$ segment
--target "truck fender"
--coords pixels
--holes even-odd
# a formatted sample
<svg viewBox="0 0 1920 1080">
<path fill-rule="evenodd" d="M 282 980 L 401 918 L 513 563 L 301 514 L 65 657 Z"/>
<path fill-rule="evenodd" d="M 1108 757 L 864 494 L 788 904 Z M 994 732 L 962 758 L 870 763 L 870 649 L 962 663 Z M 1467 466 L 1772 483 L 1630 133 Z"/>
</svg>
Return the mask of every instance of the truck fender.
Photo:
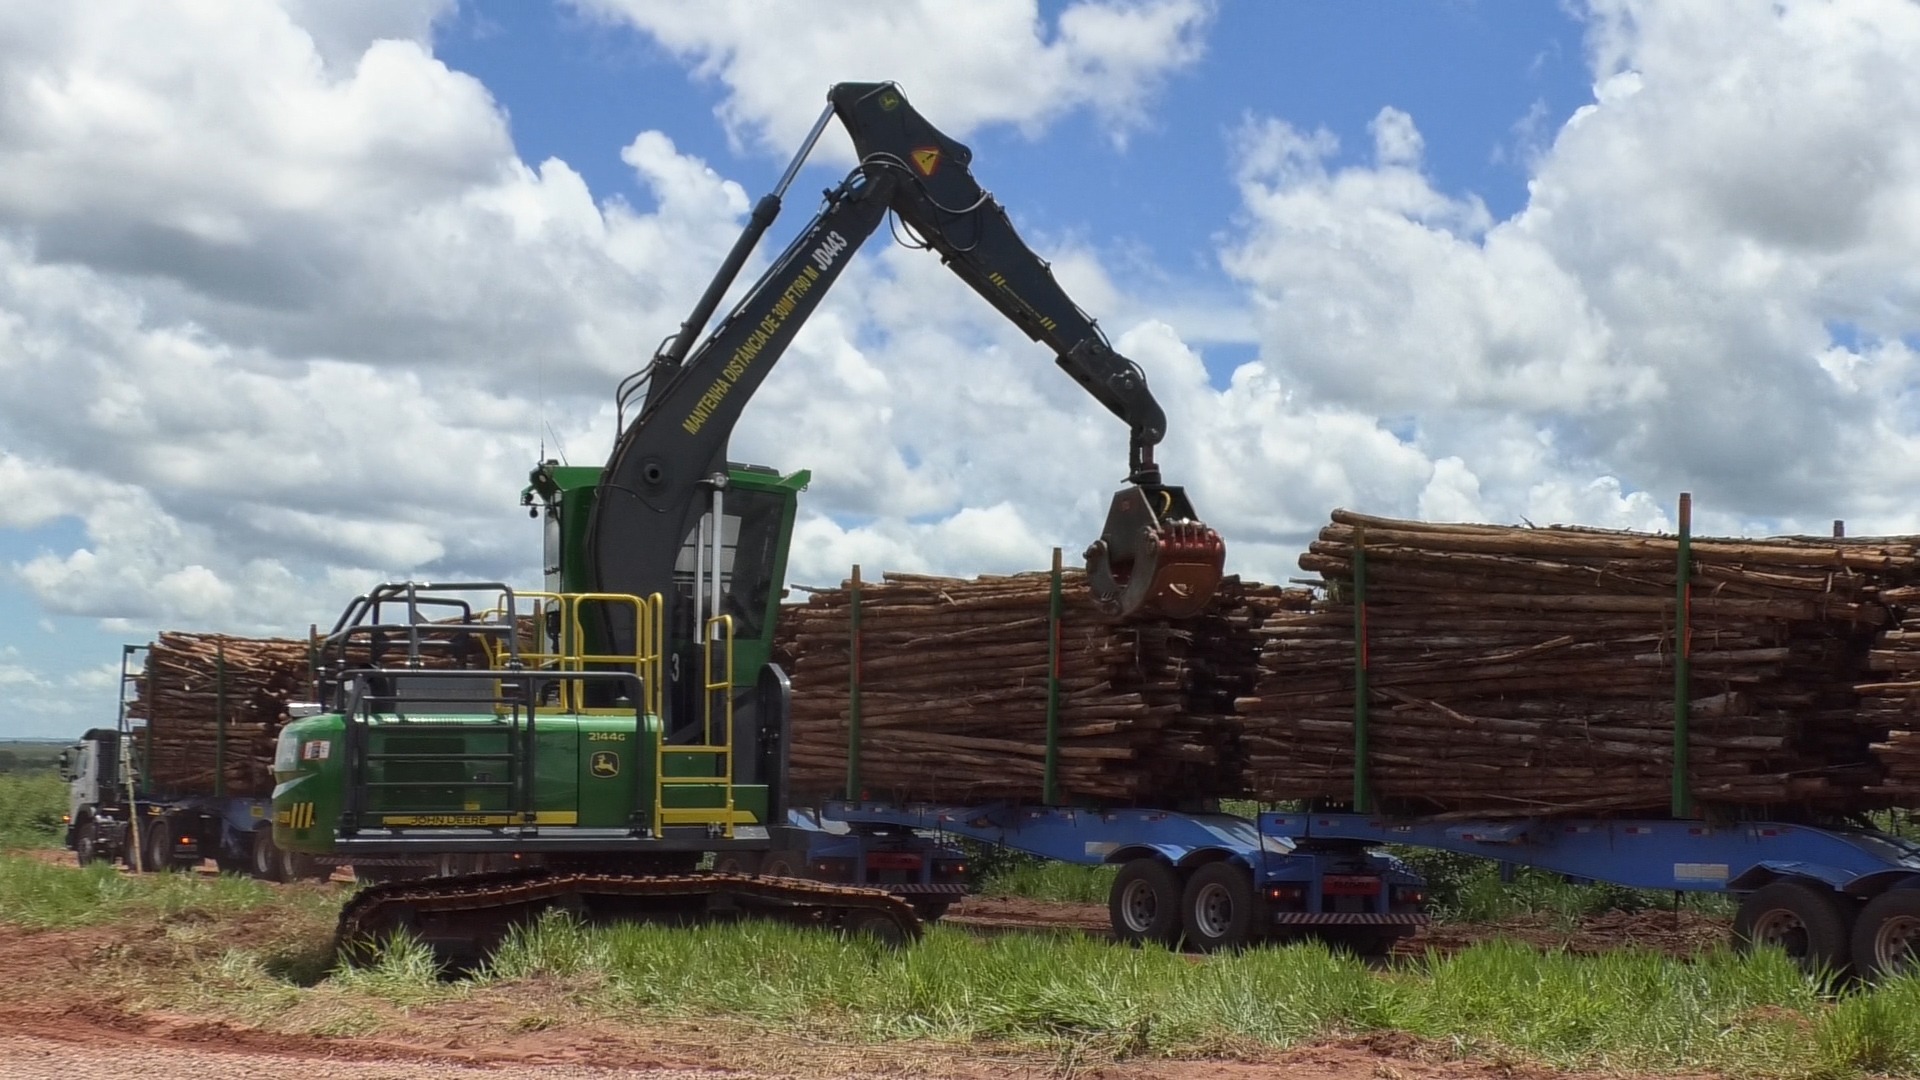
<svg viewBox="0 0 1920 1080">
<path fill-rule="evenodd" d="M 1727 882 L 1728 891 L 1751 892 L 1779 880 L 1790 879 L 1802 879 L 1840 893 L 1850 892 L 1849 886 L 1857 879 L 1854 874 L 1823 864 L 1794 861 L 1764 861 L 1756 864 Z M 1870 874 L 1865 877 L 1874 877 L 1878 874 Z"/>
<path fill-rule="evenodd" d="M 1840 891 L 1866 900 L 1893 889 L 1920 887 L 1920 872 L 1910 870 L 1889 868 L 1861 875 L 1848 882 Z"/>
</svg>

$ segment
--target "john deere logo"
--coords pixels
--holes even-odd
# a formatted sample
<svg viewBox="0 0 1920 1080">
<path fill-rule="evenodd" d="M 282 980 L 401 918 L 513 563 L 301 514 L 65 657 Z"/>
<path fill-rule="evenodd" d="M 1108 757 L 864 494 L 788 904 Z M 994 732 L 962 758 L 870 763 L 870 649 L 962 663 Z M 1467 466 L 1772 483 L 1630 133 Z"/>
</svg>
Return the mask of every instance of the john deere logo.
<svg viewBox="0 0 1920 1080">
<path fill-rule="evenodd" d="M 590 770 L 592 775 L 598 777 L 613 777 L 619 775 L 620 765 L 618 754 L 602 751 L 593 754 L 590 760 Z"/>
</svg>

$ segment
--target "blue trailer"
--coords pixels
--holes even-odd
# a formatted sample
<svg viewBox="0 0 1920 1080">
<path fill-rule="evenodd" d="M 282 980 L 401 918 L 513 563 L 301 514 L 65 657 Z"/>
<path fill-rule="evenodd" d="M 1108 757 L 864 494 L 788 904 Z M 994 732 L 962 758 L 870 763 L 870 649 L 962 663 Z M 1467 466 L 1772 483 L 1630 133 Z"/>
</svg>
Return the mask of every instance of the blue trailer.
<svg viewBox="0 0 1920 1080">
<path fill-rule="evenodd" d="M 1068 863 L 1120 866 L 1108 900 L 1113 933 L 1120 941 L 1178 943 L 1202 950 L 1239 947 L 1259 940 L 1316 937 L 1362 952 L 1380 952 L 1427 921 L 1425 883 L 1383 848 L 1392 845 L 1452 852 L 1545 870 L 1574 879 L 1643 889 L 1727 893 L 1740 901 L 1733 927 L 1736 946 L 1778 945 L 1806 966 L 1871 977 L 1912 967 L 1920 937 L 1920 844 L 1875 830 L 1766 822 L 1541 817 L 1526 819 L 1403 819 L 1346 812 L 1263 812 L 1254 818 L 1140 809 L 1096 810 L 1000 803 L 984 805 L 907 805 L 850 801 L 828 803 L 821 816 L 854 828 L 893 827 L 966 838 Z"/>
</svg>

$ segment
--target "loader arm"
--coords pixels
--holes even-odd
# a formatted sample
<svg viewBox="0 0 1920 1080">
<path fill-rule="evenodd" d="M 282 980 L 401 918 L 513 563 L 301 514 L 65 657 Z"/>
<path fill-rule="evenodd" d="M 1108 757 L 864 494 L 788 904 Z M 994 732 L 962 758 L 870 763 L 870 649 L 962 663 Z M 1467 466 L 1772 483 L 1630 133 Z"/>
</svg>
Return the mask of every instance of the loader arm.
<svg viewBox="0 0 1920 1080">
<path fill-rule="evenodd" d="M 830 91 L 828 108 L 774 191 L 756 206 L 750 223 L 690 316 L 645 370 L 623 383 L 619 402 L 646 390 L 638 416 L 622 430 L 593 500 L 585 539 L 590 589 L 643 596 L 659 592 L 674 606 L 673 570 L 703 517 L 725 496 L 727 441 L 742 411 L 854 254 L 890 210 L 967 283 L 1031 337 L 1053 349 L 1060 367 L 1130 428 L 1129 486 L 1116 495 L 1103 535 L 1087 552 L 1090 585 L 1097 599 L 1121 618 L 1196 614 L 1211 596 L 1221 574 L 1225 549 L 1217 534 L 1198 521 L 1180 488 L 1162 484 L 1152 450 L 1165 433 L 1165 418 L 1137 364 L 1112 350 L 1094 322 L 1060 288 L 1047 265 L 1020 240 L 1004 210 L 971 178 L 969 148 L 942 135 L 915 112 L 893 84 L 839 84 Z M 853 136 L 861 164 L 826 197 L 819 213 L 697 348 L 690 345 L 779 209 L 780 197 L 831 116 L 837 116 Z M 626 651 L 623 630 L 609 627 L 615 651 Z"/>
</svg>

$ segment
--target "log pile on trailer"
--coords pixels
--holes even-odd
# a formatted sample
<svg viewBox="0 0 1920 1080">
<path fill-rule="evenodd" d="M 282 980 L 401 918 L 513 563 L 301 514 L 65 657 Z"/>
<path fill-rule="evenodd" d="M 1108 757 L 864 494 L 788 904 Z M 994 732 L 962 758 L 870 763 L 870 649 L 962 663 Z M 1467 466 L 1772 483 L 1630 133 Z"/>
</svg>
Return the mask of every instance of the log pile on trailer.
<svg viewBox="0 0 1920 1080">
<path fill-rule="evenodd" d="M 1920 805 L 1920 587 L 1884 589 L 1883 598 L 1900 616 L 1900 621 L 1881 635 L 1869 657 L 1870 679 L 1855 687 L 1861 698 L 1858 719 L 1861 727 L 1877 736 L 1871 750 L 1885 769 L 1885 777 L 1873 790 L 1906 807 Z"/>
<path fill-rule="evenodd" d="M 1691 633 L 1687 787 L 1703 806 L 1799 806 L 1816 811 L 1855 811 L 1887 804 L 1881 766 L 1920 759 L 1907 732 L 1887 736 L 1898 716 L 1911 718 L 1920 683 L 1885 693 L 1890 709 L 1861 709 L 1871 666 L 1891 667 L 1886 646 L 1908 648 L 1899 622 L 1920 568 L 1916 539 L 1692 540 L 1692 590 L 1684 620 L 1676 620 L 1677 542 L 1675 537 L 1589 529 L 1425 524 L 1339 512 L 1300 562 L 1327 582 L 1327 597 L 1310 611 L 1278 613 L 1263 626 L 1262 688 L 1238 702 L 1252 790 L 1266 800 L 1354 796 L 1356 651 L 1364 650 L 1368 685 L 1364 741 L 1371 790 L 1383 807 L 1426 813 L 1657 812 L 1669 803 L 1675 760 L 1675 627 Z M 1355 547 L 1365 548 L 1364 634 L 1355 635 Z M 1920 675 L 1920 650 L 1900 654 L 1907 679 Z"/>
<path fill-rule="evenodd" d="M 901 799 L 1040 798 L 1044 782 L 1050 664 L 1051 574 L 1044 572 L 966 579 L 897 574 L 860 586 L 859 782 L 872 797 Z M 1078 570 L 1063 574 L 1058 681 L 1058 793 L 1063 799 L 1178 803 L 1236 791 L 1239 776 L 1232 702 L 1253 688 L 1258 661 L 1254 629 L 1269 610 L 1307 603 L 1308 593 L 1227 580 L 1206 612 L 1192 619 L 1117 626 L 1091 602 Z M 853 582 L 838 588 L 814 589 L 808 603 L 784 610 L 778 646 L 789 664 L 794 693 L 789 779 L 796 792 L 840 795 L 848 780 L 848 748 L 853 726 Z"/>
<path fill-rule="evenodd" d="M 180 793 L 267 797 L 274 786 L 272 771 L 275 741 L 288 716 L 287 703 L 308 693 L 308 646 L 303 641 L 167 631 L 151 644 L 128 715 L 147 722 L 142 746 L 148 782 L 158 789 Z"/>
</svg>

